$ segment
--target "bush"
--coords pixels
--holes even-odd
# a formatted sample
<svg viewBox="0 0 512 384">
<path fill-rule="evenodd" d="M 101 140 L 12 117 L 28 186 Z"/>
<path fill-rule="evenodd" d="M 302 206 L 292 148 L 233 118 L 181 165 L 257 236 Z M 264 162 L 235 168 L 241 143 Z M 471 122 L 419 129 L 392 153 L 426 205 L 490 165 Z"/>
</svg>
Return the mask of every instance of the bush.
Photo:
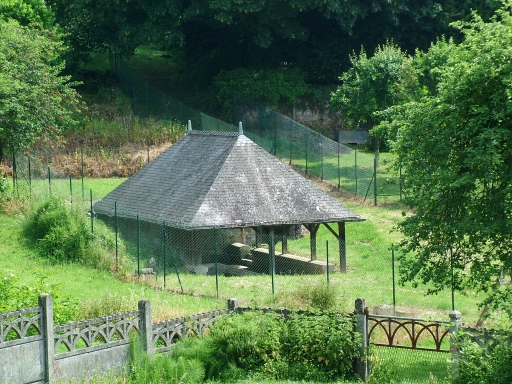
<svg viewBox="0 0 512 384">
<path fill-rule="evenodd" d="M 38 299 L 40 294 L 44 293 L 51 294 L 53 300 L 54 318 L 55 324 L 63 324 L 75 320 L 78 306 L 77 301 L 69 297 L 60 295 L 60 286 L 57 284 L 52 284 L 47 281 L 47 277 L 39 273 L 34 273 L 34 283 L 29 285 L 20 283 L 18 278 L 13 274 L 3 274 L 0 270 L 0 290 L 2 297 L 0 301 L 0 313 L 38 306 Z"/>
<path fill-rule="evenodd" d="M 298 295 L 302 301 L 306 302 L 313 308 L 321 310 L 330 310 L 336 307 L 337 301 L 337 297 L 338 293 L 333 287 L 333 286 L 323 282 L 310 286 L 305 286 L 300 289 Z"/>
<path fill-rule="evenodd" d="M 460 346 L 461 354 L 461 359 L 459 362 L 459 375 L 453 379 L 453 384 L 507 384 L 512 383 L 512 347 L 510 338 L 501 336 L 496 343 L 486 348 L 481 347 L 476 343 L 469 341 L 462 342 Z"/>
<path fill-rule="evenodd" d="M 114 256 L 116 247 L 115 236 L 107 226 L 100 223 L 95 227 L 94 236 L 91 232 L 86 214 L 79 209 L 70 206 L 64 201 L 53 198 L 43 202 L 27 215 L 23 231 L 24 235 L 35 243 L 39 254 L 54 263 L 77 262 L 85 265 L 115 272 L 126 271 L 128 259 L 124 257 L 116 260 Z M 125 254 L 125 247 L 123 242 L 118 238 L 118 254 Z"/>
<path fill-rule="evenodd" d="M 208 335 L 179 342 L 173 352 L 173 357 L 200 361 L 205 370 L 205 378 L 212 380 L 219 380 L 225 382 L 251 378 L 257 380 L 312 380 L 320 382 L 327 382 L 354 377 L 352 366 L 353 361 L 358 355 L 360 343 L 353 331 L 352 315 L 343 315 L 330 312 L 318 312 L 306 314 L 292 313 L 286 321 L 275 313 L 246 312 L 242 314 L 233 314 L 213 325 Z"/>
<path fill-rule="evenodd" d="M 352 365 L 354 360 L 358 356 L 360 345 L 360 340 L 353 332 L 354 325 L 352 316 L 333 312 L 318 311 L 306 314 L 294 314 L 287 320 L 285 333 L 281 341 L 283 354 L 287 357 L 289 368 L 289 378 L 299 380 L 303 379 L 321 381 L 328 381 L 339 378 L 350 378 L 354 376 Z"/>
</svg>

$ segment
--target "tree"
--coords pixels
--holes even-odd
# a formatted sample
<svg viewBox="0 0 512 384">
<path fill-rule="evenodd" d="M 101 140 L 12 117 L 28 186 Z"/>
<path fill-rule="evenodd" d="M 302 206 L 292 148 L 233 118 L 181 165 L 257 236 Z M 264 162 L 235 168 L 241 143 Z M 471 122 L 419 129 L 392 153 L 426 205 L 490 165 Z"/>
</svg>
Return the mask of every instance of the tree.
<svg viewBox="0 0 512 384">
<path fill-rule="evenodd" d="M 46 5 L 44 1 L 40 0 L 3 0 L 0 4 L 0 19 L 7 21 L 11 19 L 17 20 L 22 25 L 27 26 L 31 24 L 41 24 L 44 28 L 49 29 L 53 27 L 54 23 L 54 14 Z"/>
<path fill-rule="evenodd" d="M 385 138 L 380 130 L 371 131 L 373 127 L 379 124 L 380 120 L 379 111 L 383 111 L 394 105 L 397 101 L 398 93 L 398 87 L 406 73 L 406 69 L 410 64 L 411 59 L 398 47 L 390 43 L 377 47 L 373 56 L 369 57 L 363 48 L 358 56 L 354 53 L 350 57 L 352 67 L 340 76 L 341 85 L 331 95 L 330 108 L 340 113 L 346 125 L 356 131 L 363 124 L 376 140 L 376 151 L 379 146 L 378 142 Z"/>
<path fill-rule="evenodd" d="M 63 48 L 57 37 L 53 33 L 41 28 L 32 28 L 20 26 L 15 20 L 0 21 L 0 162 L 6 149 L 17 151 L 28 147 L 40 138 L 57 136 L 73 122 L 73 114 L 80 110 L 79 99 L 67 76 L 58 76 L 64 65 L 59 56 Z"/>
<path fill-rule="evenodd" d="M 390 109 L 387 124 L 397 131 L 394 147 L 404 174 L 406 203 L 414 209 L 414 214 L 406 217 L 398 227 L 405 236 L 402 246 L 401 267 L 402 281 L 431 284 L 430 292 L 436 292 L 448 286 L 463 291 L 467 289 L 488 292 L 487 303 L 506 310 L 512 316 L 510 276 L 512 271 L 512 132 L 512 21 L 509 1 L 489 22 L 485 22 L 475 13 L 471 22 L 458 22 L 453 25 L 465 36 L 460 44 L 442 41 L 435 45 L 420 59 L 433 65 L 429 72 L 432 87 L 420 100 L 408 102 Z"/>
</svg>

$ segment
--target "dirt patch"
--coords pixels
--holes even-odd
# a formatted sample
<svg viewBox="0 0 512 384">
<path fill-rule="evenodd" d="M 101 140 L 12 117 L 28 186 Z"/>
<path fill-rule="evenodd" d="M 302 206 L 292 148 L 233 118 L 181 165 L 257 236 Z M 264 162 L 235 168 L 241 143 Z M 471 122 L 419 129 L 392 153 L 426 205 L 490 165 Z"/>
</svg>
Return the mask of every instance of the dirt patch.
<svg viewBox="0 0 512 384">
<path fill-rule="evenodd" d="M 119 148 L 101 149 L 94 149 L 88 148 L 83 151 L 83 169 L 84 177 L 89 178 L 99 178 L 128 177 L 134 174 L 150 161 L 155 158 L 171 146 L 171 143 L 165 143 L 160 145 L 150 146 L 150 147 L 132 144 L 126 144 Z M 31 172 L 38 172 L 38 168 L 50 166 L 52 173 L 56 175 L 61 174 L 78 178 L 82 177 L 82 151 L 78 148 L 75 150 L 67 148 L 65 151 L 40 151 L 33 157 L 38 161 L 33 163 Z M 6 177 L 12 177 L 13 169 L 12 159 L 5 159 L 0 166 L 0 174 Z M 23 166 L 18 164 L 18 168 Z M 25 168 L 22 173 L 26 173 Z"/>
</svg>

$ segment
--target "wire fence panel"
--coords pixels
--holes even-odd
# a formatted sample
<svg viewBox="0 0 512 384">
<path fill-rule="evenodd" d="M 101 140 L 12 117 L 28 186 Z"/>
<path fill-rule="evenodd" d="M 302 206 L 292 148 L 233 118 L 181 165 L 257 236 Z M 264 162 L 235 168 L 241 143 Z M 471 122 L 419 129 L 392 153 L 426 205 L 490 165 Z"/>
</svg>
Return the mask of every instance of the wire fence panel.
<svg viewBox="0 0 512 384">
<path fill-rule="evenodd" d="M 385 233 L 378 242 L 375 238 L 379 224 L 375 222 L 347 223 L 344 244 L 324 224 L 319 227 L 313 242 L 309 228 L 302 226 L 274 228 L 274 232 L 258 232 L 251 228 L 229 230 L 214 228 L 197 231 L 173 228 L 162 222 L 150 222 L 139 212 L 134 212 L 128 207 L 111 207 L 112 215 L 101 218 L 115 235 L 104 234 L 106 240 L 117 245 L 118 256 L 127 252 L 127 260 L 117 260 L 128 265 L 130 273 L 158 287 L 195 294 L 205 294 L 259 301 L 258 305 L 266 305 L 277 300 L 283 305 L 292 305 L 293 301 L 309 295 L 312 288 L 327 283 L 335 290 L 337 300 L 344 309 L 352 310 L 354 297 L 365 297 L 372 306 L 371 310 L 396 305 L 410 310 L 437 311 L 451 309 L 450 292 L 445 290 L 436 296 L 425 296 L 428 287 L 423 289 L 398 286 L 394 271 L 392 244 Z M 373 157 L 327 138 L 264 106 L 241 99 L 234 103 L 235 120 L 243 123 L 244 135 L 300 172 L 317 177 L 341 189 L 369 199 L 376 193 L 399 194 L 398 184 L 382 158 L 376 171 Z M 158 155 L 151 146 L 128 146 L 119 141 L 119 145 L 110 147 L 102 145 L 91 136 L 83 136 L 81 145 L 68 148 L 62 152 L 52 149 L 26 156 L 20 154 L 12 157 L 10 166 L 15 169 L 14 184 L 18 193 L 37 199 L 58 197 L 83 206 L 93 232 L 101 230 L 100 217 L 94 216 L 94 204 Z M 121 88 L 132 97 L 134 106 L 143 116 L 146 112 L 184 123 L 191 121 L 193 129 L 213 131 L 237 131 L 239 127 L 200 113 L 140 81 L 136 82 L 126 63 L 117 58 L 113 60 Z M 388 184 L 382 182 L 384 176 L 389 176 Z M 375 172 L 378 176 L 376 189 L 374 183 Z"/>
</svg>

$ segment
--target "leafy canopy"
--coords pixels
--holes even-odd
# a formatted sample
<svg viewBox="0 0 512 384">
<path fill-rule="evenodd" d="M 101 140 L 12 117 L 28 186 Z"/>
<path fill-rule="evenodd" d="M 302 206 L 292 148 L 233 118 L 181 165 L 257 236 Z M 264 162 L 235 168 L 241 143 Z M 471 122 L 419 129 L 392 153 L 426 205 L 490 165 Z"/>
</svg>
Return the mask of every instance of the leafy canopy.
<svg viewBox="0 0 512 384">
<path fill-rule="evenodd" d="M 394 105 L 399 100 L 399 85 L 404 81 L 411 66 L 411 59 L 397 46 L 389 42 L 387 44 L 377 47 L 373 56 L 369 57 L 363 47 L 357 56 L 354 52 L 350 57 L 352 67 L 340 76 L 341 85 L 331 94 L 330 109 L 340 112 L 346 126 L 354 130 L 358 129 L 361 125 L 370 130 L 380 122 L 381 117 L 378 113 Z M 374 137 L 380 140 L 386 137 L 386 130 L 374 129 L 371 132 Z"/>
<path fill-rule="evenodd" d="M 0 20 L 0 161 L 6 148 L 15 151 L 25 149 L 42 137 L 58 136 L 66 127 L 74 122 L 72 115 L 80 110 L 79 99 L 68 77 L 59 75 L 64 66 L 60 58 L 63 47 L 54 33 L 38 27 L 23 27 L 13 20 L 5 21 Z"/>
<path fill-rule="evenodd" d="M 424 96 L 389 109 L 386 124 L 396 132 L 395 148 L 405 179 L 406 203 L 415 208 L 415 214 L 407 217 L 398 227 L 405 236 L 401 268 L 403 280 L 418 283 L 432 283 L 433 292 L 452 286 L 452 266 L 454 287 L 461 290 L 472 289 L 490 292 L 487 302 L 508 311 L 512 316 L 512 308 L 507 298 L 512 292 L 509 281 L 512 270 L 512 47 L 512 19 L 509 1 L 489 22 L 485 22 L 475 13 L 471 22 L 460 22 L 453 24 L 465 37 L 460 44 L 441 40 L 419 58 L 425 70 L 420 73 L 420 81 L 424 86 Z"/>
</svg>

